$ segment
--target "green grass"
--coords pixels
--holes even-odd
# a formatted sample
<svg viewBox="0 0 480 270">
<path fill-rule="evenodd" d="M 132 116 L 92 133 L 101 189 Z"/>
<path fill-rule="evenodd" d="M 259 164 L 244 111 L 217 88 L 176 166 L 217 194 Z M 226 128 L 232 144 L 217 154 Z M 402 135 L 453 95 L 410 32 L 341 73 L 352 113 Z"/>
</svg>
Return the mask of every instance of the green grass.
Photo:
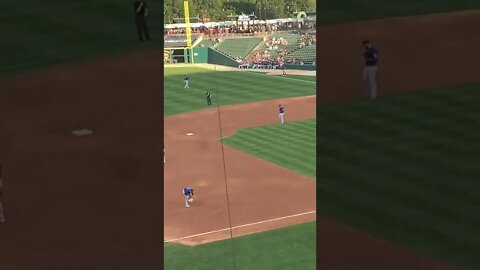
<svg viewBox="0 0 480 270">
<path fill-rule="evenodd" d="M 289 169 L 315 178 L 316 174 L 316 120 L 313 119 L 305 121 L 287 122 L 283 125 L 280 124 L 244 129 L 239 130 L 234 136 L 224 139 L 224 143 L 230 146 L 251 154 L 278 165 Z"/>
<path fill-rule="evenodd" d="M 403 16 L 454 11 L 457 10 L 476 9 L 480 8 L 480 0 L 425 0 L 421 1 L 413 0 L 327 0 L 317 1 L 317 12 L 322 15 L 317 17 L 318 24 L 330 24 L 353 21 L 385 18 L 397 16 Z"/>
<path fill-rule="evenodd" d="M 166 68 L 164 72 L 164 114 L 165 116 L 207 108 L 205 93 L 208 89 L 212 94 L 213 104 L 216 106 L 220 100 L 220 105 L 235 104 L 280 98 L 313 95 L 316 93 L 315 82 L 285 78 L 250 72 L 231 71 L 225 72 L 219 72 L 211 70 L 196 68 Z M 191 77 L 189 89 L 184 89 L 183 84 L 183 74 L 188 73 Z"/>
<path fill-rule="evenodd" d="M 91 0 L 75 1 L 41 0 L 23 0 L 19 1 L 1 1 L 0 6 L 0 48 L 1 52 L 0 63 L 0 75 L 5 75 L 15 72 L 23 72 L 49 65 L 63 63 L 125 50 L 140 50 L 160 46 L 161 24 L 159 19 L 161 15 L 161 1 L 149 1 L 150 17 L 149 24 L 152 34 L 157 40 L 158 45 L 154 44 L 138 44 L 135 26 L 133 19 L 133 2 L 129 0 L 111 0 L 97 1 Z"/>
<path fill-rule="evenodd" d="M 239 237 L 233 239 L 233 253 L 231 240 L 225 240 L 202 245 L 194 247 L 188 247 L 176 244 L 166 244 L 164 248 L 164 256 L 165 260 L 164 265 L 166 270 L 190 269 L 193 270 L 233 270 L 233 254 L 235 254 L 235 258 L 237 270 L 251 270 L 255 269 L 270 270 L 289 270 L 293 269 L 312 270 L 316 269 L 316 223 L 312 222 L 275 230 Z"/>
<path fill-rule="evenodd" d="M 480 214 L 480 165 L 480 86 L 464 86 L 450 89 L 383 98 L 378 101 L 321 106 L 318 118 L 318 148 L 319 188 L 316 193 L 320 200 L 317 208 L 321 214 L 336 219 L 383 238 L 414 249 L 436 258 L 480 269 Z"/>
<path fill-rule="evenodd" d="M 311 76 L 297 75 L 287 75 L 288 78 L 292 79 L 308 81 L 312 82 L 316 82 L 316 76 Z M 282 77 L 282 75 L 274 75 L 277 77 Z M 287 73 L 288 74 L 288 70 Z"/>
</svg>

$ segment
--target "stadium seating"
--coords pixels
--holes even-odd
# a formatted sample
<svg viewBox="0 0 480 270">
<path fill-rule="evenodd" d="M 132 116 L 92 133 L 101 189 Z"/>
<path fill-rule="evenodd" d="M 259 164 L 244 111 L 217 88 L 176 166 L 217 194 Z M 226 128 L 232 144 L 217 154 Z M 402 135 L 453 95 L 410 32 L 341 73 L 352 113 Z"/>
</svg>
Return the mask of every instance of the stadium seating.
<svg viewBox="0 0 480 270">
<path fill-rule="evenodd" d="M 240 38 L 236 39 L 226 39 L 217 46 L 217 50 L 226 54 L 233 57 L 244 57 L 248 55 L 262 40 L 261 38 Z"/>
<path fill-rule="evenodd" d="M 288 52 L 292 51 L 293 49 L 297 48 L 298 44 L 298 42 L 301 36 L 296 34 L 282 33 L 276 33 L 272 36 L 274 37 L 278 38 L 277 39 L 281 37 L 287 40 L 288 44 L 289 45 L 283 46 L 279 45 L 277 51 L 272 51 L 271 53 L 272 57 L 274 57 L 278 55 L 278 51 L 285 49 Z"/>
<path fill-rule="evenodd" d="M 314 44 L 315 45 L 307 46 L 306 47 L 293 51 L 295 52 L 290 53 L 285 57 L 289 58 L 292 57 L 296 58 L 300 61 L 304 62 L 305 63 L 311 63 L 315 61 L 316 59 L 316 45 Z"/>
<path fill-rule="evenodd" d="M 214 42 L 212 40 L 204 38 L 198 45 L 200 47 L 212 47 L 213 49 L 214 45 Z"/>
</svg>

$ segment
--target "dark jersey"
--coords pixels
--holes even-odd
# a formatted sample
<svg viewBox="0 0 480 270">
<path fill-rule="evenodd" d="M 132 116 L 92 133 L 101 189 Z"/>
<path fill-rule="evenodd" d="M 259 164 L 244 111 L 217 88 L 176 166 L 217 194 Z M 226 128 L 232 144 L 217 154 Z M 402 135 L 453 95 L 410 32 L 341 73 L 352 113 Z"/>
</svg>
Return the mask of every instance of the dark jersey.
<svg viewBox="0 0 480 270">
<path fill-rule="evenodd" d="M 378 51 L 377 49 L 372 47 L 373 48 L 370 48 L 366 49 L 364 53 L 365 63 L 366 66 L 376 66 L 378 62 L 378 58 L 379 56 Z"/>
<path fill-rule="evenodd" d="M 145 1 L 135 1 L 134 6 L 135 17 L 140 18 L 145 17 L 147 8 L 147 3 L 146 5 Z M 139 6 L 142 5 L 141 7 Z"/>
</svg>

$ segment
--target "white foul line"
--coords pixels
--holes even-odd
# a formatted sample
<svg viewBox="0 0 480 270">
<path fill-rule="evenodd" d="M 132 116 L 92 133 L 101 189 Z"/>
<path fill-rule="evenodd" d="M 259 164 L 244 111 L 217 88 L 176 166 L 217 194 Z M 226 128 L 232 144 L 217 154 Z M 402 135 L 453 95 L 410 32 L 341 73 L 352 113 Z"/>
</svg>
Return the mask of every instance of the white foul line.
<svg viewBox="0 0 480 270">
<path fill-rule="evenodd" d="M 266 220 L 242 225 L 234 226 L 230 228 L 227 228 L 211 231 L 198 234 L 191 235 L 179 238 L 169 240 L 165 240 L 164 243 L 168 243 L 186 239 L 197 237 L 201 236 L 230 230 L 231 229 L 236 229 L 249 226 L 252 226 L 264 223 L 276 221 L 289 218 L 316 213 L 316 211 L 308 211 L 310 212 L 306 212 L 287 216 L 271 219 Z"/>
</svg>

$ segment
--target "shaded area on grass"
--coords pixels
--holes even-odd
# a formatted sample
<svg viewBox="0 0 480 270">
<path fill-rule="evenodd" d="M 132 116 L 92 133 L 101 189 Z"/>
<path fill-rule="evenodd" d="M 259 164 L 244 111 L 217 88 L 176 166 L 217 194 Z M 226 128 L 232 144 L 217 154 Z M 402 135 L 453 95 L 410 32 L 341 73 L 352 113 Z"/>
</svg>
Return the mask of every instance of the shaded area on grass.
<svg viewBox="0 0 480 270">
<path fill-rule="evenodd" d="M 322 15 L 317 17 L 317 22 L 324 25 L 347 22 L 386 18 L 390 17 L 415 15 L 446 12 L 461 10 L 480 9 L 480 0 L 426 0 L 422 1 L 406 0 L 401 1 L 393 0 L 370 0 L 366 1 L 356 0 L 344 0 L 340 1 L 334 0 L 324 0 L 317 3 L 317 12 Z"/>
<path fill-rule="evenodd" d="M 126 0 L 84 1 L 77 2 L 24 0 L 22 1 L 0 3 L 0 33 L 0 47 L 2 54 L 0 61 L 0 74 L 5 75 L 10 73 L 30 71 L 40 67 L 83 59 L 126 50 L 141 50 L 155 46 L 162 47 L 154 43 L 138 45 L 137 36 L 133 16 L 133 1 Z M 159 32 L 162 25 L 155 18 L 161 15 L 161 2 L 150 2 L 149 6 L 150 14 L 149 24 L 153 36 L 160 40 Z"/>
<path fill-rule="evenodd" d="M 476 268 L 480 267 L 480 261 L 477 255 L 480 245 L 480 218 L 477 214 L 480 204 L 480 197 L 477 191 L 480 187 L 480 145 L 478 141 L 480 134 L 480 105 L 480 85 L 470 85 L 461 87 L 388 97 L 372 102 L 358 102 L 346 104 L 322 106 L 319 110 L 318 121 L 318 146 L 319 188 L 316 195 L 321 198 L 318 208 L 321 214 L 338 220 L 393 242 L 413 248 L 433 257 Z"/>
</svg>

